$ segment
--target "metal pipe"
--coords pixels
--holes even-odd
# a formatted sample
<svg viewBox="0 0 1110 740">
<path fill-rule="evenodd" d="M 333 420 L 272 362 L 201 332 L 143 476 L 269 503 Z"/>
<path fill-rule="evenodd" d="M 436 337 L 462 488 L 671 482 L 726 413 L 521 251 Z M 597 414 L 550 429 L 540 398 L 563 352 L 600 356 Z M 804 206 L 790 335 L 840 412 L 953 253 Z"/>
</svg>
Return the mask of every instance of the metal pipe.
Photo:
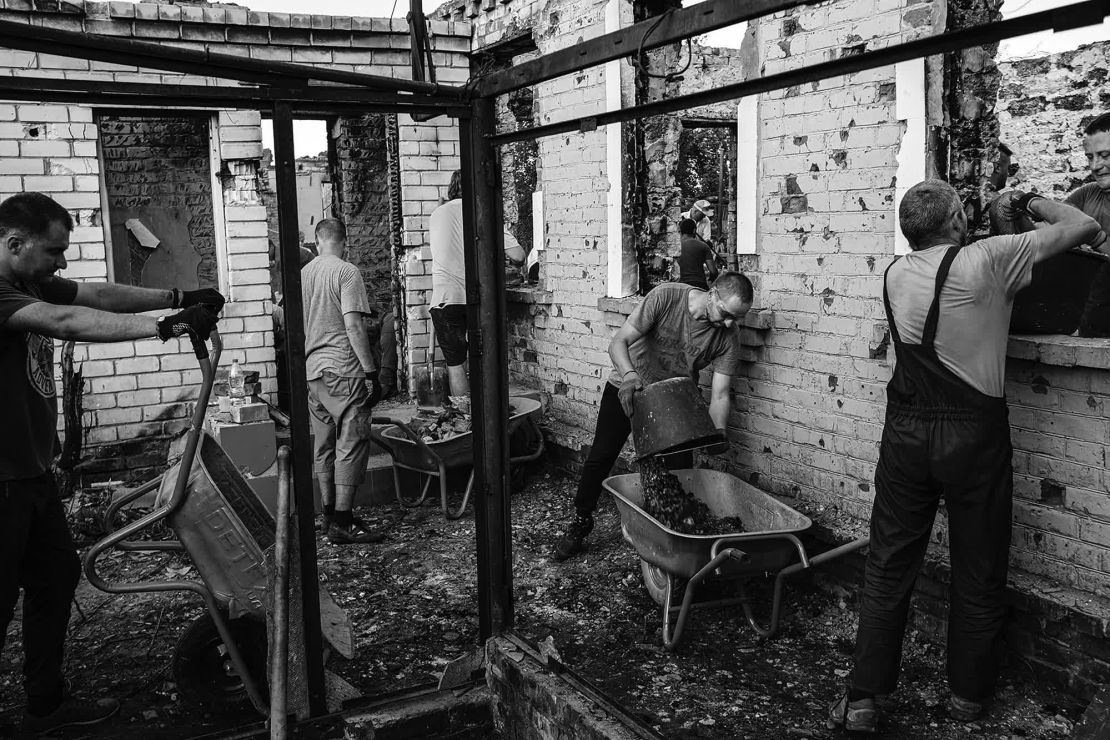
<svg viewBox="0 0 1110 740">
<path fill-rule="evenodd" d="M 326 712 L 325 681 L 323 663 L 323 640 L 321 631 L 314 507 L 312 480 L 312 455 L 310 443 L 304 341 L 303 302 L 301 290 L 296 173 L 292 111 L 287 103 L 276 103 L 273 110 L 273 123 L 280 240 L 279 263 L 283 289 L 285 320 L 285 364 L 290 386 L 290 432 L 292 452 L 292 480 L 296 506 L 302 605 L 304 661 L 307 676 L 309 715 L 318 716 Z"/>
<path fill-rule="evenodd" d="M 353 85 L 366 88 L 428 93 L 448 99 L 461 100 L 467 95 L 465 88 L 428 83 L 285 62 L 251 59 L 231 54 L 175 47 L 167 44 L 56 29 L 19 22 L 0 21 L 0 47 L 48 53 L 185 73 L 272 84 L 285 82 L 292 87 L 304 87 L 311 79 Z"/>
<path fill-rule="evenodd" d="M 287 733 L 288 596 L 288 546 L 290 494 L 290 462 L 291 450 L 284 444 L 278 451 L 278 480 L 274 564 L 273 607 L 273 629 L 270 641 L 271 651 L 270 702 L 270 740 L 285 740 Z"/>
<path fill-rule="evenodd" d="M 902 61 L 990 43 L 1047 29 L 1062 30 L 1100 23 L 1110 12 L 1110 4 L 1103 0 L 1087 0 L 1059 8 L 928 37 L 772 75 L 686 95 L 590 116 L 586 116 L 489 136 L 491 142 L 500 145 L 574 131 L 593 131 L 599 126 L 689 109 L 828 78 L 889 65 Z"/>
<path fill-rule="evenodd" d="M 500 212 L 499 163 L 489 138 L 496 128 L 493 98 L 474 99 L 471 120 L 460 123 L 463 196 L 464 242 L 469 342 L 469 373 L 472 383 L 475 475 L 475 506 L 479 611 L 479 640 L 484 640 L 513 626 L 512 553 L 510 502 L 508 424 L 509 413 L 503 230 Z"/>
</svg>

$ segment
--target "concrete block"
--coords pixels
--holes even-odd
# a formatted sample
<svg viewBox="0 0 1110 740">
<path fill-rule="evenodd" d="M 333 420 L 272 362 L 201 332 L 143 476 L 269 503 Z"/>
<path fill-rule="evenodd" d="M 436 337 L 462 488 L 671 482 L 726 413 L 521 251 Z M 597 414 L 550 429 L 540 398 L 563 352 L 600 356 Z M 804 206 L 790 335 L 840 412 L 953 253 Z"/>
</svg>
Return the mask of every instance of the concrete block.
<svg viewBox="0 0 1110 740">
<path fill-rule="evenodd" d="M 233 422 L 228 414 L 211 414 L 208 421 L 209 430 L 237 466 L 253 475 L 260 475 L 275 463 L 277 450 L 275 424 L 269 419 L 249 423 L 239 424 Z"/>
<path fill-rule="evenodd" d="M 248 404 L 231 406 L 230 412 L 231 420 L 237 424 L 246 424 L 260 422 L 269 420 L 269 408 L 267 404 L 263 403 L 252 403 Z"/>
</svg>

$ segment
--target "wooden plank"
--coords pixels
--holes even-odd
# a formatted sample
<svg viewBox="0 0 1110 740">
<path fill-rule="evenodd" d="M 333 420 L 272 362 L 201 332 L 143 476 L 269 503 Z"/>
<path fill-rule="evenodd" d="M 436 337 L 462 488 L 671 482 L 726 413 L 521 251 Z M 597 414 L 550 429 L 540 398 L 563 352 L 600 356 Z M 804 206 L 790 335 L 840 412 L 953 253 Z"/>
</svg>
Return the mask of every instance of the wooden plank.
<svg viewBox="0 0 1110 740">
<path fill-rule="evenodd" d="M 815 0 L 751 0 L 747 2 L 732 0 L 706 0 L 695 6 L 675 11 L 660 18 L 651 18 L 621 30 L 598 37 L 491 74 L 481 80 L 476 88 L 481 96 L 498 95 L 606 62 L 637 54 L 642 42 L 644 51 L 664 46 L 718 29 L 792 8 L 812 4 Z M 643 40 L 650 29 L 650 36 Z"/>
</svg>

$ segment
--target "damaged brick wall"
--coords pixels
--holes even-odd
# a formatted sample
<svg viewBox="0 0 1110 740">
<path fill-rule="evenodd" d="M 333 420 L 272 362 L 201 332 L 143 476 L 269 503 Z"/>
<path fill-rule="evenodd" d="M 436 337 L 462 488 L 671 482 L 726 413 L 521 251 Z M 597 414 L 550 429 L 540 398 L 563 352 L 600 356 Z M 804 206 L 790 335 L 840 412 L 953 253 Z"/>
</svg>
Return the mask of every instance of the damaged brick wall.
<svg viewBox="0 0 1110 740">
<path fill-rule="evenodd" d="M 960 194 L 973 232 L 985 232 L 987 227 L 985 208 L 995 194 L 990 185 L 998 151 L 998 118 L 996 107 L 1001 76 L 996 63 L 998 43 L 972 47 L 945 55 L 944 76 L 945 85 L 944 100 L 947 117 L 948 171 L 941 174 Z M 1003 0 L 948 0 L 946 31 L 958 30 L 1001 19 L 1000 8 Z"/>
<path fill-rule="evenodd" d="M 218 286 L 208 123 L 207 118 L 194 116 L 160 116 L 156 114 L 102 115 L 97 118 L 104 168 L 104 178 L 112 237 L 116 282 L 149 287 L 175 286 L 187 289 Z M 125 221 L 137 218 L 161 240 L 156 249 L 148 249 L 129 233 Z M 154 270 L 144 273 L 147 261 L 152 259 Z M 168 266 L 174 268 L 172 273 L 166 274 Z"/>
<path fill-rule="evenodd" d="M 373 114 L 356 118 L 342 117 L 336 122 L 334 147 L 338 165 L 339 212 L 337 216 L 347 226 L 348 244 L 348 260 L 358 267 L 364 280 L 371 305 L 379 311 L 388 311 L 393 309 L 393 260 L 390 194 L 389 128 L 386 114 Z"/>
<path fill-rule="evenodd" d="M 730 422 L 731 466 L 761 488 L 798 498 L 816 514 L 839 511 L 865 520 L 869 514 L 889 369 L 885 349 L 886 324 L 881 299 L 881 272 L 894 252 L 894 179 L 903 129 L 897 120 L 894 67 L 885 68 L 809 83 L 760 96 L 760 138 L 759 305 L 774 311 L 774 326 L 758 361 L 745 368 L 745 376 L 736 383 L 735 412 Z M 825 3 L 769 17 L 757 23 L 761 72 L 765 75 L 881 47 L 910 35 L 932 32 L 932 14 L 915 15 L 924 6 L 894 0 L 877 0 L 864 3 Z"/>
<path fill-rule="evenodd" d="M 1001 77 L 999 108 L 1000 137 L 1013 151 L 1009 185 L 1044 194 L 1059 199 L 1091 179 L 1082 147 L 1083 128 L 1094 117 L 1110 109 L 1110 42 L 1084 45 L 1077 50 L 1031 59 L 1005 61 L 999 65 Z"/>
<path fill-rule="evenodd" d="M 24 0 L 0 0 L 5 20 L 143 41 L 169 41 L 189 48 L 235 53 L 254 59 L 306 63 L 404 78 L 410 75 L 406 26 L 403 21 L 255 12 L 242 7 L 81 2 L 56 10 L 36 10 Z M 89 449 L 99 457 L 85 472 L 90 475 L 142 479 L 164 463 L 165 439 L 181 431 L 201 377 L 188 343 L 147 341 L 77 345 L 74 360 L 83 364 Z M 267 215 L 258 184 L 262 151 L 259 113 L 251 111 L 222 111 L 211 114 L 220 137 L 215 161 L 223 209 L 217 204 L 213 220 L 225 243 L 220 283 L 230 297 L 220 324 L 225 341 L 225 362 L 237 359 L 260 372 L 264 395 L 271 395 L 275 385 Z M 96 128 L 92 108 L 82 105 L 0 105 L 0 197 L 27 190 L 47 192 L 72 213 L 76 222 L 64 276 L 79 280 L 105 280 L 108 273 L 102 215 Z M 87 80 L 211 85 L 228 83 L 194 75 L 146 74 L 137 69 L 47 54 L 6 50 L 0 53 L 0 71 Z M 469 29 L 438 21 L 432 24 L 436 60 L 442 82 L 461 84 Z M 419 171 L 405 175 L 406 201 L 419 210 L 442 194 L 436 175 L 425 184 Z M 422 131 L 457 130 L 455 121 L 443 119 L 402 130 L 401 143 L 414 147 L 413 156 L 422 154 Z M 423 240 L 422 224 L 413 224 L 404 239 L 418 247 Z"/>
</svg>

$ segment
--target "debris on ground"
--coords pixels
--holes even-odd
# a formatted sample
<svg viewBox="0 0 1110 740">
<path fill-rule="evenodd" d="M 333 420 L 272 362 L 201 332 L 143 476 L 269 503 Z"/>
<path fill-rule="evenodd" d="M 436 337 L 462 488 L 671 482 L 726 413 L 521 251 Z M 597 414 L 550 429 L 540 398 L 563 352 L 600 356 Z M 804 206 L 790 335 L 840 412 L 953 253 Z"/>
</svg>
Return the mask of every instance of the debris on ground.
<svg viewBox="0 0 1110 740">
<path fill-rule="evenodd" d="M 550 548 L 572 500 L 576 481 L 560 475 L 539 473 L 511 501 L 517 631 L 532 642 L 549 646 L 566 664 L 668 738 L 844 738 L 824 728 L 827 705 L 841 689 L 853 650 L 857 613 L 852 596 L 824 588 L 817 577 L 798 576 L 787 583 L 780 634 L 771 640 L 760 639 L 748 626 L 739 607 L 696 610 L 679 651 L 671 654 L 661 646 L 661 611 L 645 590 L 636 553 L 622 538 L 619 516 L 609 499 L 602 500 L 585 554 L 560 564 L 550 560 Z M 387 539 L 379 544 L 341 547 L 319 540 L 319 578 L 354 621 L 356 659 L 330 657 L 327 666 L 369 696 L 434 683 L 450 662 L 475 650 L 478 632 L 474 514 L 445 521 L 437 502 L 404 512 L 393 505 L 363 510 L 361 516 L 388 524 Z M 226 718 L 180 702 L 169 663 L 178 637 L 203 608 L 197 597 L 178 593 L 108 595 L 81 582 L 71 623 L 66 657 L 68 677 L 82 696 L 114 696 L 122 701 L 121 713 L 105 725 L 55 735 L 67 739 L 170 740 L 231 728 L 260 719 L 250 711 Z M 911 629 L 904 644 L 902 684 L 883 704 L 883 737 L 905 740 L 984 738 L 1063 740 L 1080 717 L 1086 704 L 1050 687 L 1029 664 L 1010 663 L 987 716 L 970 725 L 948 719 L 944 650 Z M 116 553 L 106 554 L 100 571 L 117 580 L 196 577 L 183 553 Z M 20 614 L 17 610 L 0 663 L 0 737 L 15 739 L 22 706 Z M 757 616 L 764 618 L 771 602 L 769 583 L 757 578 L 747 589 Z"/>
</svg>

